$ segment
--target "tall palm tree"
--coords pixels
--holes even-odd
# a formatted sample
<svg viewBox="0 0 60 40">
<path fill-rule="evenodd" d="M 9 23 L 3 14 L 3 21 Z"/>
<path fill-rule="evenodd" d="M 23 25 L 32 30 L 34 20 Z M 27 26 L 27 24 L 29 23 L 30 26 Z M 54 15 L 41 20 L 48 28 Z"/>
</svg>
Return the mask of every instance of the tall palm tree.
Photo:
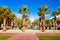
<svg viewBox="0 0 60 40">
<path fill-rule="evenodd" d="M 16 17 L 14 13 L 11 12 L 8 16 L 8 18 L 9 18 L 11 23 L 10 28 L 12 31 L 14 21 L 14 17 Z"/>
<path fill-rule="evenodd" d="M 42 29 L 44 30 L 42 30 L 44 33 L 45 29 L 45 15 L 48 11 L 48 7 L 45 5 L 37 9 L 39 10 L 38 13 L 38 14 L 41 18 Z"/>
<path fill-rule="evenodd" d="M 19 9 L 19 13 L 23 14 L 22 15 L 22 28 L 25 28 L 24 19 L 25 21 L 26 16 L 28 16 L 29 11 L 28 7 L 24 5 L 25 6 L 23 6 Z M 24 31 L 24 30 L 23 29 L 23 31 Z"/>
<path fill-rule="evenodd" d="M 3 20 L 3 31 L 6 31 L 6 24 L 7 16 L 9 13 L 10 12 L 11 12 L 9 8 L 5 6 L 3 8 L 1 5 L 0 9 L 1 7 L 0 14 L 4 16 L 2 16 Z"/>
<path fill-rule="evenodd" d="M 53 20 L 54 22 L 53 21 L 55 28 L 56 31 L 57 29 L 57 17 L 56 16 L 60 14 L 60 9 L 59 7 L 56 11 L 52 12 L 52 16 L 54 16 Z"/>
</svg>

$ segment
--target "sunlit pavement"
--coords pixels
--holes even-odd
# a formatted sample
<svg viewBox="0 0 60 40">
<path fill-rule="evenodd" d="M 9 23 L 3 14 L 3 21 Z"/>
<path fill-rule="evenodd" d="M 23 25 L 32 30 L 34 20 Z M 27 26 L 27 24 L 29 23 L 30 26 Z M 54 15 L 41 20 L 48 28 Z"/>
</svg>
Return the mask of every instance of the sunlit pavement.
<svg viewBox="0 0 60 40">
<path fill-rule="evenodd" d="M 21 31 L 23 30 L 6 30 L 6 32 L 2 32 L 2 30 L 0 30 L 0 33 L 56 33 L 60 33 L 60 30 L 45 30 L 45 32 L 43 32 L 40 30 L 34 30 L 28 29 L 23 32 Z"/>
<path fill-rule="evenodd" d="M 38 38 L 35 34 L 27 33 L 21 33 L 17 34 L 16 36 L 16 34 L 11 38 L 7 39 L 10 40 L 38 40 Z"/>
</svg>

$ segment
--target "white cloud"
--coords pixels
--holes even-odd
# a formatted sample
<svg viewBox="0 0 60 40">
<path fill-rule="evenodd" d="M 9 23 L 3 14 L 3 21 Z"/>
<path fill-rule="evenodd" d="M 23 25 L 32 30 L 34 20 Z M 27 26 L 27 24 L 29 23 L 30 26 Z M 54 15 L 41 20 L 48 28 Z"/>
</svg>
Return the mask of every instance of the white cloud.
<svg viewBox="0 0 60 40">
<path fill-rule="evenodd" d="M 32 22 L 36 19 L 39 19 L 39 17 L 37 16 L 30 15 L 32 16 L 29 16 L 30 21 Z"/>
<path fill-rule="evenodd" d="M 60 15 L 57 15 L 59 16 L 55 16 L 58 18 L 60 18 Z M 54 17 L 50 17 L 52 18 L 48 18 L 50 19 L 54 18 Z"/>
<path fill-rule="evenodd" d="M 22 18 L 22 14 L 17 14 L 19 13 L 15 14 L 17 18 L 23 19 Z"/>
<path fill-rule="evenodd" d="M 33 15 L 29 16 L 30 21 L 32 22 L 36 19 L 35 16 L 31 16 Z M 17 18 L 23 19 L 22 18 L 22 14 L 17 14 L 19 13 L 15 14 Z"/>
<path fill-rule="evenodd" d="M 59 14 L 57 17 L 58 19 L 60 16 Z"/>
<path fill-rule="evenodd" d="M 29 18 L 32 23 L 35 19 L 39 19 L 39 16 L 37 15 L 29 15 Z M 22 18 L 22 14 L 16 13 L 18 14 L 15 14 L 17 18 L 23 19 Z M 48 19 L 52 19 L 54 17 L 49 17 L 49 15 L 47 15 L 45 16 L 50 18 Z M 60 16 L 59 14 L 57 17 L 58 19 Z"/>
<path fill-rule="evenodd" d="M 51 19 L 55 17 L 50 17 L 52 18 L 48 18 Z"/>
<path fill-rule="evenodd" d="M 32 23 L 35 19 L 39 19 L 39 16 L 37 15 L 31 15 L 30 13 L 29 18 Z M 22 18 L 22 14 L 16 13 L 18 14 L 15 14 L 17 18 L 23 19 Z"/>
</svg>

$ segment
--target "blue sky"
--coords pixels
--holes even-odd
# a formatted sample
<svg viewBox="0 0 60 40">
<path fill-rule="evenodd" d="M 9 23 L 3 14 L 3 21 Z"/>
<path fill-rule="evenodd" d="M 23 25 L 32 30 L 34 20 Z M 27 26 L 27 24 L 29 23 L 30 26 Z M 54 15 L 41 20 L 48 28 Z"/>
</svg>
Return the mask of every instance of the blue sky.
<svg viewBox="0 0 60 40">
<path fill-rule="evenodd" d="M 39 17 L 37 14 L 38 8 L 42 6 L 43 5 L 47 5 L 49 9 L 49 10 L 53 11 L 60 7 L 60 0 L 0 0 L 0 6 L 8 6 L 17 16 L 18 17 L 20 17 L 21 19 L 21 14 L 18 13 L 18 8 L 22 6 L 23 5 L 27 5 L 30 10 L 31 14 L 29 14 L 29 18 L 34 19 L 32 20 L 40 18 Z M 46 18 L 51 18 L 51 16 L 50 15 L 46 15 Z M 20 15 L 20 16 L 19 16 L 19 15 Z"/>
</svg>

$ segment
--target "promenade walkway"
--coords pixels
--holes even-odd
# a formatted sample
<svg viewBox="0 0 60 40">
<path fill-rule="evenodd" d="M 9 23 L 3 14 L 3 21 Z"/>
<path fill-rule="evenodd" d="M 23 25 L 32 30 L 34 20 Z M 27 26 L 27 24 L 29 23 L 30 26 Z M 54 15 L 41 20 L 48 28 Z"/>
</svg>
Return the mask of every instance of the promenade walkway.
<svg viewBox="0 0 60 40">
<path fill-rule="evenodd" d="M 19 33 L 21 34 L 17 34 L 7 40 L 38 40 L 38 38 L 35 34 L 27 33 Z"/>
</svg>

